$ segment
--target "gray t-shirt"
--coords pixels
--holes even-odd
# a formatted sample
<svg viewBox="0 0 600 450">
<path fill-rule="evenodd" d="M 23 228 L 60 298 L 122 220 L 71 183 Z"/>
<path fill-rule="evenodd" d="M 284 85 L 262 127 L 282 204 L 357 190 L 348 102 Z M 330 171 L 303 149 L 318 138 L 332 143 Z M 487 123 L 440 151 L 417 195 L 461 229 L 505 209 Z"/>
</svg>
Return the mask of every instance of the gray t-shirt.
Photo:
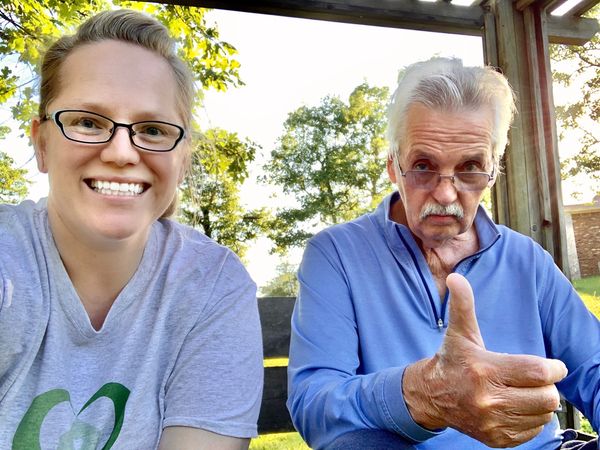
<svg viewBox="0 0 600 450">
<path fill-rule="evenodd" d="M 153 226 L 138 270 L 116 299 L 101 329 L 94 330 L 62 263 L 48 225 L 46 205 L 43 200 L 36 204 L 28 201 L 18 206 L 0 205 L 0 449 L 152 449 L 157 447 L 163 427 L 188 426 L 236 437 L 254 437 L 262 392 L 262 348 L 255 285 L 238 259 L 232 252 L 192 229 L 168 220 L 157 221 Z"/>
</svg>

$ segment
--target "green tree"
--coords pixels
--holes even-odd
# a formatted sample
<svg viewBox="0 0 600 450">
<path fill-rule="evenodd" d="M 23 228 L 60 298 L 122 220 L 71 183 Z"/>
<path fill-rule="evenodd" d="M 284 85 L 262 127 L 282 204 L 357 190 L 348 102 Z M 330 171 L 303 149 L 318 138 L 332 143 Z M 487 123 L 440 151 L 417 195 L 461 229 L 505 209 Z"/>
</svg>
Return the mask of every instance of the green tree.
<svg viewBox="0 0 600 450">
<path fill-rule="evenodd" d="M 6 154 L 0 151 L 0 203 L 17 203 L 24 199 L 27 194 L 27 189 L 29 182 L 25 177 L 26 175 L 26 170 L 22 169 L 14 168 L 14 160 Z"/>
<path fill-rule="evenodd" d="M 211 129 L 206 131 L 197 144 L 192 155 L 192 169 L 182 184 L 181 189 L 180 220 L 203 231 L 209 237 L 230 248 L 243 258 L 247 249 L 249 242 L 255 239 L 267 229 L 269 216 L 266 209 L 244 210 L 240 202 L 239 191 L 242 184 L 248 176 L 249 164 L 254 160 L 258 145 L 248 140 L 240 140 L 237 134 L 218 129 Z"/>
<path fill-rule="evenodd" d="M 289 114 L 284 126 L 284 133 L 279 139 L 277 148 L 272 151 L 270 160 L 264 167 L 269 182 L 282 188 L 283 192 L 294 197 L 296 204 L 291 207 L 278 210 L 269 235 L 275 244 L 275 251 L 284 253 L 291 247 L 302 246 L 317 226 L 329 225 L 353 219 L 362 213 L 373 208 L 381 199 L 388 186 L 384 175 L 386 147 L 384 132 L 386 125 L 386 104 L 389 92 L 387 88 L 373 87 L 364 82 L 353 90 L 347 103 L 336 97 L 324 97 L 318 107 L 303 106 Z"/>
<path fill-rule="evenodd" d="M 272 279 L 264 286 L 260 289 L 262 297 L 296 297 L 299 291 L 299 287 L 296 275 L 297 267 L 289 262 L 285 261 L 277 266 L 275 277 Z"/>
<path fill-rule="evenodd" d="M 553 80 L 565 86 L 580 86 L 582 95 L 567 104 L 556 106 L 556 114 L 559 127 L 559 138 L 562 142 L 568 134 L 576 136 L 580 147 L 576 154 L 563 160 L 561 165 L 563 179 L 580 174 L 586 174 L 593 180 L 600 181 L 600 129 L 597 125 L 600 121 L 600 37 L 597 33 L 592 40 L 581 46 L 551 45 L 550 50 L 551 60 L 559 66 L 562 62 L 570 63 L 568 71 L 553 70 Z M 600 4 L 590 11 L 588 15 L 596 19 L 600 18 Z"/>
<path fill-rule="evenodd" d="M 112 0 L 75 0 L 69 1 L 43 0 L 0 0 L 0 105 L 10 105 L 12 116 L 17 122 L 24 135 L 28 135 L 30 118 L 37 113 L 37 71 L 40 55 L 50 42 L 63 34 L 73 32 L 76 27 L 94 13 L 116 7 L 125 7 L 149 13 L 165 24 L 178 43 L 178 54 L 190 64 L 198 82 L 203 89 L 212 88 L 223 91 L 229 86 L 241 84 L 238 71 L 239 63 L 234 57 L 237 52 L 233 46 L 220 40 L 217 28 L 208 26 L 205 19 L 206 9 L 153 3 Z"/>
</svg>

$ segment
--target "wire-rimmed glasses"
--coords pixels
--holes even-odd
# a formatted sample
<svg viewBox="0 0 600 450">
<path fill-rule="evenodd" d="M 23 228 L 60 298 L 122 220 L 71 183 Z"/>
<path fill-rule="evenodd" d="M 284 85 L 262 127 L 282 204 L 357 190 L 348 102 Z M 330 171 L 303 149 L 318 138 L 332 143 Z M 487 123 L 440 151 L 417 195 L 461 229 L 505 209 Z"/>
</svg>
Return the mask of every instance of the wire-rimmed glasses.
<svg viewBox="0 0 600 450">
<path fill-rule="evenodd" d="M 423 170 L 408 170 L 405 173 L 399 165 L 401 175 L 405 178 L 407 184 L 411 187 L 424 190 L 433 190 L 443 178 L 448 178 L 453 184 L 457 191 L 480 191 L 486 188 L 490 181 L 494 178 L 495 172 L 495 166 L 491 173 L 470 171 L 462 172 L 456 172 L 451 175 L 442 175 L 439 171 Z"/>
<path fill-rule="evenodd" d="M 118 127 L 123 127 L 128 129 L 131 142 L 136 147 L 145 151 L 158 152 L 167 152 L 173 150 L 186 134 L 184 128 L 178 125 L 161 121 L 142 121 L 129 124 L 119 123 L 103 115 L 83 110 L 59 110 L 46 116 L 43 120 L 53 120 L 66 138 L 72 141 L 89 144 L 102 144 L 110 141 Z"/>
</svg>

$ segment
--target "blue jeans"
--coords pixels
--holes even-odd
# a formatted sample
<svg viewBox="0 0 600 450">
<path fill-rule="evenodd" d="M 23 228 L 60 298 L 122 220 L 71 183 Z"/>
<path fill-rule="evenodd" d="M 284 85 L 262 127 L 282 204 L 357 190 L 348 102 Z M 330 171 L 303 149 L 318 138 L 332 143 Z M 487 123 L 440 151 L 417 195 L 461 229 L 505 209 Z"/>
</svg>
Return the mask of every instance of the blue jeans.
<svg viewBox="0 0 600 450">
<path fill-rule="evenodd" d="M 329 450 L 415 450 L 414 446 L 408 443 L 403 439 L 399 435 L 382 430 L 356 430 L 340 436 L 326 448 Z M 558 450 L 599 450 L 600 446 L 597 438 L 588 442 L 578 439 L 580 437 L 576 431 L 572 430 L 567 430 L 563 432 L 563 442 Z"/>
<path fill-rule="evenodd" d="M 560 450 L 596 450 L 600 449 L 600 444 L 597 438 L 590 441 L 581 440 L 578 432 L 574 430 L 565 430 L 563 433 L 563 443 L 560 448 Z"/>
<path fill-rule="evenodd" d="M 397 434 L 382 430 L 356 430 L 342 435 L 333 441 L 327 448 L 327 450 L 415 450 L 415 447 L 407 442 Z"/>
</svg>

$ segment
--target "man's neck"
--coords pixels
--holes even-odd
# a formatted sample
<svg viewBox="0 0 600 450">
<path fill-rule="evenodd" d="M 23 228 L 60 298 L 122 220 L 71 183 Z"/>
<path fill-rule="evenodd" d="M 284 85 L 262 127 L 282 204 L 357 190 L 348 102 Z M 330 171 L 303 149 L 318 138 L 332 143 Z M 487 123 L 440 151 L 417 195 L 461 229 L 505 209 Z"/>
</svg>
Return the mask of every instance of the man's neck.
<svg viewBox="0 0 600 450">
<path fill-rule="evenodd" d="M 446 289 L 445 279 L 451 273 L 458 262 L 467 257 L 477 252 L 479 248 L 479 240 L 474 223 L 465 233 L 453 237 L 434 247 L 428 247 L 415 235 L 413 235 L 423 254 L 435 281 L 441 298 L 443 299 L 445 295 Z M 408 226 L 405 209 L 400 197 L 390 207 L 390 219 L 402 225 Z"/>
</svg>

